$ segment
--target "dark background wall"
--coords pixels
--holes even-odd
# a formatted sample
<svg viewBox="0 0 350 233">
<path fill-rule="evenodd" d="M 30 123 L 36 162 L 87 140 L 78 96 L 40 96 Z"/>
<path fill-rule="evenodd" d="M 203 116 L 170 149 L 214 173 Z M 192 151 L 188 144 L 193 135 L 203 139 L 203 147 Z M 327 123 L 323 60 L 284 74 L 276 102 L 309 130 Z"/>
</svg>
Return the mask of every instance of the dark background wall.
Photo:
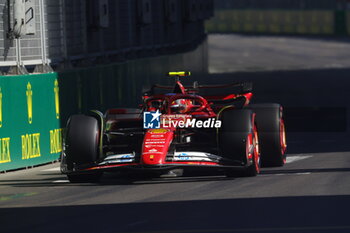
<svg viewBox="0 0 350 233">
<path fill-rule="evenodd" d="M 166 72 L 174 70 L 189 70 L 198 75 L 202 75 L 208 72 L 208 59 L 207 42 L 204 22 L 213 15 L 213 0 L 108 0 L 104 1 L 86 0 L 77 1 L 64 1 L 64 15 L 66 52 L 52 57 L 52 65 L 58 72 L 60 87 L 61 119 L 63 128 L 70 114 L 83 113 L 91 109 L 96 109 L 102 112 L 109 108 L 120 107 L 136 107 L 140 103 L 143 86 L 149 86 L 155 83 L 169 83 L 173 81 L 166 77 Z M 58 41 L 53 38 L 49 40 L 52 45 L 62 43 L 62 39 Z M 107 7 L 106 12 L 97 10 L 102 6 Z M 108 16 L 102 15 L 107 12 Z M 62 58 L 62 54 L 67 57 Z"/>
<path fill-rule="evenodd" d="M 166 54 L 181 53 L 195 48 L 205 39 L 204 22 L 213 15 L 213 0 L 73 0 L 33 0 L 23 2 L 25 9 L 31 9 L 32 14 L 27 13 L 23 18 L 25 22 L 32 16 L 33 28 L 31 33 L 26 32 L 29 26 L 26 22 L 22 27 L 20 37 L 10 33 L 15 23 L 14 9 L 18 8 L 14 0 L 0 0 L 0 46 L 0 71 L 11 74 L 32 72 L 36 66 L 43 65 L 51 66 L 55 71 L 69 69 L 73 67 L 87 67 L 92 65 L 126 61 L 138 58 L 159 56 Z M 22 66 L 23 71 L 8 69 L 17 66 Z M 44 72 L 49 70 L 37 69 L 34 72 Z"/>
</svg>

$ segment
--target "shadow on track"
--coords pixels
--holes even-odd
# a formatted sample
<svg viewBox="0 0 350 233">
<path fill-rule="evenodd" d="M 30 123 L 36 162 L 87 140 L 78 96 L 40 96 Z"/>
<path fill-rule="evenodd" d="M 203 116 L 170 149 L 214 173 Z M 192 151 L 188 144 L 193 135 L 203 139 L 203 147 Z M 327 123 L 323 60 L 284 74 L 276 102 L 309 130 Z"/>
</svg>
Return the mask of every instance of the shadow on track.
<svg viewBox="0 0 350 233">
<path fill-rule="evenodd" d="M 63 206 L 16 208 L 0 208 L 0 214 L 2 221 L 1 232 L 23 232 L 28 233 L 33 232 L 37 233 L 44 232 L 97 232 L 101 233 L 116 232 L 135 232 L 144 233 L 159 232 L 179 233 L 194 232 L 198 233 L 243 232 L 251 232 L 306 233 L 344 233 L 350 231 L 350 226 L 347 215 L 350 201 L 350 196 L 308 196 L 234 199 L 187 201 L 117 204 Z"/>
<path fill-rule="evenodd" d="M 350 151 L 350 144 L 346 142 L 350 137 L 350 118 L 348 114 L 350 107 L 350 80 L 349 78 L 350 68 L 341 68 L 337 69 L 316 69 L 284 71 L 244 72 L 213 74 L 205 76 L 194 76 L 187 80 L 188 84 L 196 80 L 201 84 L 227 83 L 238 82 L 253 82 L 253 103 L 259 103 L 274 102 L 282 104 L 285 109 L 285 118 L 287 133 L 287 140 L 302 142 L 299 146 L 289 142 L 288 153 L 316 153 L 327 152 Z M 333 142 L 327 142 L 330 138 Z M 291 133 L 295 136 L 290 137 Z"/>
<path fill-rule="evenodd" d="M 112 173 L 105 173 L 99 183 L 69 183 L 65 175 L 58 177 L 47 179 L 34 179 L 8 180 L 1 180 L 0 182 L 4 185 L 10 185 L 14 187 L 47 187 L 70 186 L 98 186 L 121 185 L 143 185 L 154 184 L 177 183 L 199 182 L 222 181 L 230 181 L 235 179 L 235 177 L 220 176 L 221 172 L 217 173 L 201 173 L 182 176 L 171 178 L 162 178 L 154 176 L 150 176 L 141 174 L 125 173 L 126 174 Z"/>
</svg>

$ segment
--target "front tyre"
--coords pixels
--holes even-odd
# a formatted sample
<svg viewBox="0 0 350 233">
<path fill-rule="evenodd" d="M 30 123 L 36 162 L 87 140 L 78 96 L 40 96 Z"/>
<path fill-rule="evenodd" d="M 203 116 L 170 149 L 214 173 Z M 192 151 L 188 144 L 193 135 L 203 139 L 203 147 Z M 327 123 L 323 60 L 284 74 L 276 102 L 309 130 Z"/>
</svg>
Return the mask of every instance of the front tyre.
<svg viewBox="0 0 350 233">
<path fill-rule="evenodd" d="M 74 167 L 78 167 L 82 165 L 87 165 L 95 163 L 98 161 L 99 153 L 98 154 L 99 148 L 100 136 L 101 132 L 99 123 L 97 119 L 91 116 L 81 115 L 73 115 L 68 121 L 66 138 L 65 143 L 66 150 L 65 148 L 66 159 L 68 170 L 72 171 Z M 90 173 L 88 174 L 68 174 L 68 179 L 72 182 L 97 181 L 100 176 L 100 173 Z"/>
<path fill-rule="evenodd" d="M 242 175 L 250 177 L 251 176 L 255 176 L 260 173 L 260 164 L 261 166 L 260 158 L 259 141 L 257 128 L 255 122 L 252 131 L 252 133 L 248 135 L 247 144 L 247 149 L 246 153 L 248 158 L 251 158 L 251 165 L 246 168 Z"/>
<path fill-rule="evenodd" d="M 221 153 L 225 158 L 229 159 L 246 167 L 241 171 L 234 169 L 228 169 L 226 174 L 229 176 L 256 176 L 260 171 L 260 156 L 258 138 L 258 131 L 255 122 L 255 115 L 251 109 L 228 109 L 219 114 L 222 121 L 222 128 L 219 130 L 218 141 Z"/>
</svg>

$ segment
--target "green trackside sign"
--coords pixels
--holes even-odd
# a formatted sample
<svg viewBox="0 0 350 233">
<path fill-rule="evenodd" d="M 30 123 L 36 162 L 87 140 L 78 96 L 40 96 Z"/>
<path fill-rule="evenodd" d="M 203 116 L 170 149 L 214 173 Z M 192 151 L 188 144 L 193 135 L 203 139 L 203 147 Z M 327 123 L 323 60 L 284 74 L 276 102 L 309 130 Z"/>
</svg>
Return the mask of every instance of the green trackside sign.
<svg viewBox="0 0 350 233">
<path fill-rule="evenodd" d="M 62 131 L 60 127 L 59 89 L 57 77 L 57 73 L 50 73 L 46 74 L 36 74 L 12 76 L 0 76 L 0 171 L 10 170 L 20 168 L 46 163 L 52 161 L 57 160 L 62 149 Z"/>
</svg>

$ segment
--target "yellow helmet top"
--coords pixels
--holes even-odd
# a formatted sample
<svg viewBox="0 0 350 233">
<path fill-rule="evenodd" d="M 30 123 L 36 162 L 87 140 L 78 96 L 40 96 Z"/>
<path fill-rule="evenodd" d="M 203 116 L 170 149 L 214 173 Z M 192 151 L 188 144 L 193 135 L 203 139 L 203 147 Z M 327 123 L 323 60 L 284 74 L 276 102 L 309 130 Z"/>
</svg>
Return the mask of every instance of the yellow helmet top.
<svg viewBox="0 0 350 233">
<path fill-rule="evenodd" d="M 168 75 L 170 77 L 174 77 L 179 76 L 183 77 L 186 76 L 190 76 L 191 74 L 191 72 L 187 71 L 178 71 L 176 72 L 168 72 L 167 76 Z"/>
</svg>

